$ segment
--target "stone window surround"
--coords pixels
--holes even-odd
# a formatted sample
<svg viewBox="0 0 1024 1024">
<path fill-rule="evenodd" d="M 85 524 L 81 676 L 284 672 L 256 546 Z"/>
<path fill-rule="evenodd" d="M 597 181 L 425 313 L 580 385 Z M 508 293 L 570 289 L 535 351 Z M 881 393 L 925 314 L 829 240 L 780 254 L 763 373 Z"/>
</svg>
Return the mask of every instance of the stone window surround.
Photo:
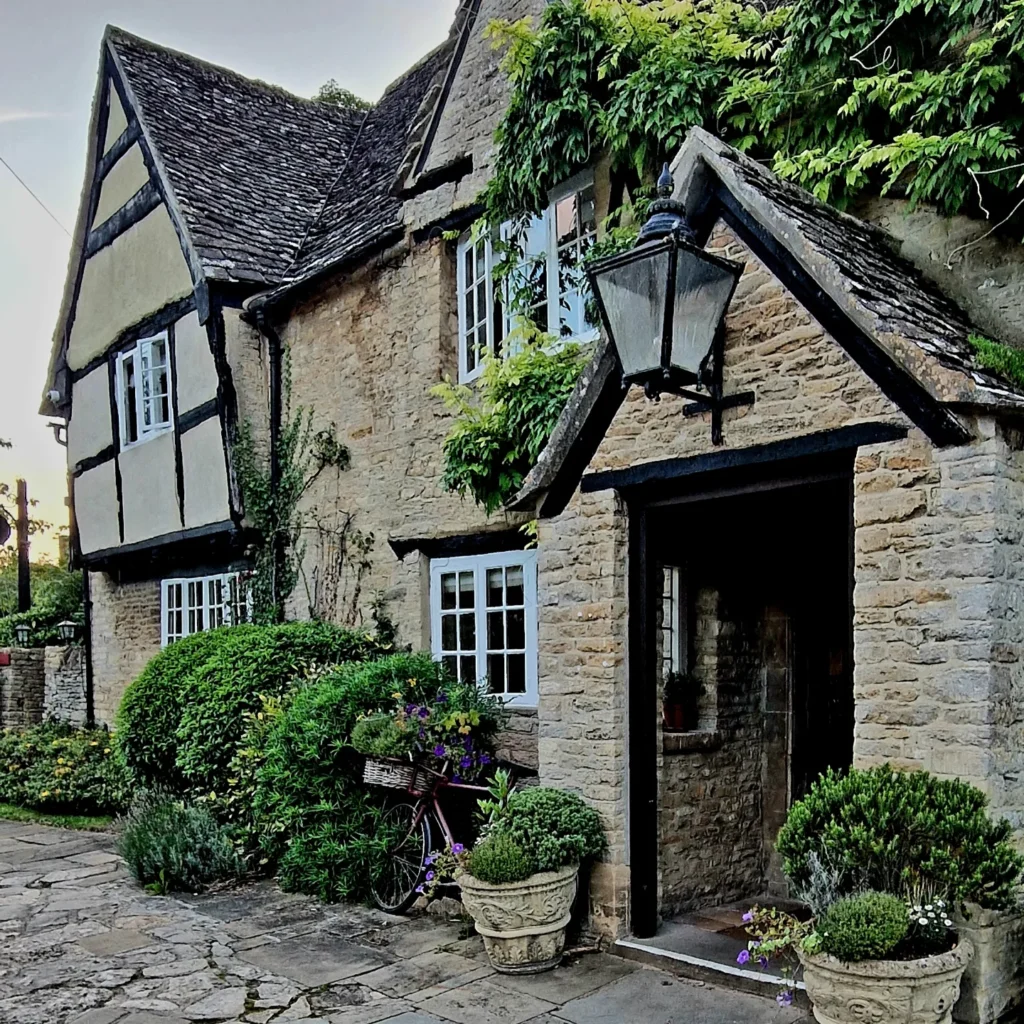
<svg viewBox="0 0 1024 1024">
<path fill-rule="evenodd" d="M 161 600 L 161 648 L 192 634 L 225 625 L 234 625 L 238 621 L 247 621 L 251 616 L 248 597 L 238 600 L 238 590 L 242 575 L 239 571 L 200 576 L 163 579 L 160 586 Z M 218 583 L 221 588 L 221 602 L 211 601 L 211 594 Z M 176 613 L 178 618 L 174 629 L 171 625 L 171 616 Z M 200 601 L 193 600 L 197 595 Z"/>
<path fill-rule="evenodd" d="M 116 392 L 119 436 L 122 449 L 136 446 L 173 429 L 173 403 L 171 397 L 170 343 L 168 331 L 164 330 L 154 335 L 139 339 L 132 348 L 118 354 L 116 361 Z M 126 374 L 129 361 L 133 366 L 136 383 L 134 389 L 136 439 L 131 439 L 128 432 L 129 418 L 127 402 L 129 398 L 126 386 Z M 154 380 L 159 370 L 163 371 L 166 390 L 152 393 L 146 398 L 142 385 L 144 377 L 151 376 Z M 152 364 L 152 350 L 155 343 L 163 343 L 163 362 L 143 370 L 144 361 Z M 166 418 L 157 418 L 157 403 L 161 398 L 167 402 Z M 148 407 L 150 414 L 150 425 L 146 427 L 146 413 Z"/>
<path fill-rule="evenodd" d="M 459 365 L 459 383 L 468 383 L 477 377 L 482 369 L 482 351 L 477 343 L 478 352 L 471 360 L 467 340 L 472 328 L 486 331 L 486 350 L 497 357 L 502 354 L 502 341 L 514 328 L 507 311 L 495 310 L 494 267 L 494 247 L 490 237 L 476 235 L 471 228 L 461 236 L 457 248 L 457 270 Z M 549 193 L 549 203 L 539 221 L 543 228 L 546 242 L 546 300 L 548 326 L 561 323 L 558 253 L 567 246 L 559 244 L 556 225 L 556 209 L 566 199 L 578 195 L 594 185 L 594 173 L 589 170 L 576 175 Z M 467 324 L 467 293 L 478 287 L 480 283 L 485 283 L 486 301 L 486 317 L 481 317 L 479 309 L 475 309 L 474 325 Z M 467 280 L 467 254 L 482 248 L 483 278 L 474 273 L 472 282 Z M 588 342 L 596 339 L 599 333 L 596 327 L 566 336 L 562 341 Z M 500 227 L 500 236 L 507 240 L 511 231 L 511 224 L 507 222 Z M 597 234 L 586 233 L 567 245 L 577 244 Z M 476 268 L 478 263 L 471 258 L 471 267 Z"/>
<path fill-rule="evenodd" d="M 500 693 L 508 706 L 518 708 L 536 708 L 538 701 L 537 589 L 537 551 L 522 549 L 488 554 L 435 558 L 430 561 L 430 613 L 432 654 L 437 660 L 442 658 L 441 621 L 442 617 L 441 574 L 456 572 L 472 572 L 474 576 L 474 600 L 476 679 L 482 681 L 487 678 L 487 636 L 486 573 L 491 569 L 519 566 L 523 567 L 525 646 L 525 693 Z"/>
</svg>

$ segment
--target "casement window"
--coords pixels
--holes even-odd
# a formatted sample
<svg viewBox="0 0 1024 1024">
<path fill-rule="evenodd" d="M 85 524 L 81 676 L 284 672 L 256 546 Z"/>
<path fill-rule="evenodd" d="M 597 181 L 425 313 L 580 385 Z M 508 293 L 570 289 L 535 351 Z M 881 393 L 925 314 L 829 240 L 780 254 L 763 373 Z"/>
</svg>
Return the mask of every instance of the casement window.
<svg viewBox="0 0 1024 1024">
<path fill-rule="evenodd" d="M 502 696 L 509 704 L 535 706 L 537 702 L 537 588 L 536 551 L 514 551 L 486 555 L 433 559 L 430 568 L 431 633 L 433 654 L 461 681 L 480 683 L 489 692 Z"/>
<path fill-rule="evenodd" d="M 684 672 L 687 668 L 684 647 L 685 639 L 682 619 L 681 572 L 679 566 L 667 566 L 662 569 L 662 579 L 661 640 L 662 679 L 666 681 L 671 674 Z"/>
<path fill-rule="evenodd" d="M 161 644 L 165 646 L 186 636 L 227 625 L 233 625 L 249 621 L 251 616 L 246 589 L 241 574 L 237 572 L 190 578 L 169 579 L 162 581 L 162 604 L 161 611 L 162 633 Z"/>
<path fill-rule="evenodd" d="M 125 447 L 141 442 L 171 427 L 170 381 L 168 339 L 165 333 L 150 338 L 140 339 L 134 348 L 119 355 L 117 361 L 117 398 L 121 443 Z"/>
<path fill-rule="evenodd" d="M 582 261 L 597 235 L 596 206 L 593 182 L 589 174 L 575 178 L 551 194 L 551 202 L 542 216 L 533 218 L 522 229 L 506 224 L 501 227 L 501 238 L 517 247 L 520 257 L 501 286 L 492 281 L 495 256 L 492 238 L 467 232 L 458 246 L 459 342 L 460 381 L 470 381 L 479 373 L 485 352 L 499 358 L 505 349 L 504 341 L 524 314 L 541 330 L 555 335 L 563 341 L 592 339 L 597 332 L 586 316 L 587 285 Z"/>
</svg>

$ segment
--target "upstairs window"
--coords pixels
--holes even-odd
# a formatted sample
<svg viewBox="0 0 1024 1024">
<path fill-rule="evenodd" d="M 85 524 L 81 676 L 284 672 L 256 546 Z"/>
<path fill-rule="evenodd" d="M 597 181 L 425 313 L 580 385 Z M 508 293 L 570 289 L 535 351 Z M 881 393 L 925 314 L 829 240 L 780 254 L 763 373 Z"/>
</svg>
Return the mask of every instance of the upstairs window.
<svg viewBox="0 0 1024 1024">
<path fill-rule="evenodd" d="M 436 559 L 431 562 L 431 626 L 433 655 L 461 682 L 481 683 L 486 690 L 516 705 L 537 706 L 537 646 L 536 551 L 515 551 L 485 555 Z"/>
<path fill-rule="evenodd" d="M 168 344 L 167 334 L 162 334 L 154 337 L 139 340 L 135 347 L 118 355 L 117 374 L 118 405 L 120 420 L 121 443 L 124 448 L 138 443 L 170 428 L 171 420 Z"/>
<path fill-rule="evenodd" d="M 552 194 L 550 204 L 542 216 L 531 219 L 522 230 L 505 223 L 501 229 L 501 238 L 519 248 L 519 258 L 501 286 L 493 282 L 494 244 L 490 238 L 467 233 L 458 246 L 460 381 L 470 381 L 479 373 L 485 352 L 499 358 L 505 350 L 504 340 L 524 315 L 544 332 L 556 335 L 561 341 L 590 340 L 597 332 L 586 316 L 587 282 L 582 262 L 597 236 L 596 202 L 592 179 L 587 175 L 576 178 Z"/>
<path fill-rule="evenodd" d="M 201 577 L 163 580 L 161 605 L 162 647 L 186 636 L 227 625 L 234 625 L 250 621 L 250 612 L 246 590 L 241 573 L 236 572 Z"/>
</svg>

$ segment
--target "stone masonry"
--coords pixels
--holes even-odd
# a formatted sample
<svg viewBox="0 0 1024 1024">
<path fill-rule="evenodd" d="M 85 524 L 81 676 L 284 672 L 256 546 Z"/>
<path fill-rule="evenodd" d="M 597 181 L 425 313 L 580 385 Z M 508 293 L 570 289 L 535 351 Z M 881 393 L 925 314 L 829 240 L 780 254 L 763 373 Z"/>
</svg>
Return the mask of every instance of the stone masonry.
<svg viewBox="0 0 1024 1024">
<path fill-rule="evenodd" d="M 44 662 L 44 717 L 79 726 L 85 725 L 87 716 L 84 648 L 80 645 L 45 647 Z"/>
<path fill-rule="evenodd" d="M 12 648 L 1 651 L 8 656 L 8 664 L 0 667 L 0 728 L 23 727 L 37 724 L 43 720 L 44 692 L 44 648 Z"/>
</svg>

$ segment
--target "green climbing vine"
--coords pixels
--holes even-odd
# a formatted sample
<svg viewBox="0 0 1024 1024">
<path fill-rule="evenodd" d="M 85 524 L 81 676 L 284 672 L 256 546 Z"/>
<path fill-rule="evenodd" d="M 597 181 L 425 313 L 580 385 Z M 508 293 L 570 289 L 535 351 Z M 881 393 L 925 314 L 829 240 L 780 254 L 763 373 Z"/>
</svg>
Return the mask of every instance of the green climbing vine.
<svg viewBox="0 0 1024 1024">
<path fill-rule="evenodd" d="M 499 128 L 497 170 L 485 194 L 488 220 L 496 223 L 542 207 L 549 189 L 607 152 L 613 173 L 624 186 L 650 180 L 662 160 L 672 157 L 691 126 L 701 125 L 838 207 L 863 191 L 894 192 L 952 213 L 966 209 L 1002 220 L 1020 209 L 1024 142 L 1024 0 L 793 0 L 789 3 L 727 0 L 565 0 L 547 7 L 536 28 L 527 21 L 494 21 L 487 30 L 495 45 L 504 48 L 503 66 L 512 84 L 511 100 Z"/>
<path fill-rule="evenodd" d="M 277 448 L 278 473 L 275 481 L 268 452 L 258 444 L 251 424 L 247 421 L 239 426 L 233 448 L 236 470 L 248 523 L 255 535 L 253 569 L 249 579 L 249 594 L 254 622 L 272 624 L 283 620 L 285 602 L 299 581 L 305 550 L 304 532 L 319 527 L 315 510 L 302 510 L 302 498 L 329 466 L 341 471 L 348 469 L 350 458 L 349 449 L 337 439 L 334 424 L 327 428 L 314 429 L 314 410 L 298 407 L 292 416 L 290 408 L 290 375 L 286 363 L 284 381 L 286 415 L 282 423 Z M 346 531 L 351 529 L 351 516 L 347 516 Z"/>
</svg>

